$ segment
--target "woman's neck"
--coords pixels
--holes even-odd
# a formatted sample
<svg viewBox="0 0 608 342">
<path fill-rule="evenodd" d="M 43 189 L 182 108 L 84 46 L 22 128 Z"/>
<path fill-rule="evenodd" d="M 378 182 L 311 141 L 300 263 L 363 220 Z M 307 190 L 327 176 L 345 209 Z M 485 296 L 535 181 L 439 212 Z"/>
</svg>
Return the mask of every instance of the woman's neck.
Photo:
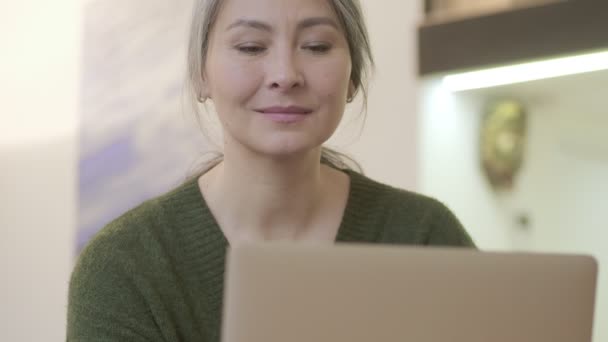
<svg viewBox="0 0 608 342">
<path fill-rule="evenodd" d="M 299 239 L 324 221 L 326 216 L 331 216 L 333 202 L 340 204 L 339 198 L 344 197 L 344 174 L 320 164 L 320 151 L 315 151 L 297 158 L 274 160 L 263 158 L 234 158 L 230 155 L 226 155 L 224 160 L 202 177 L 200 181 L 201 189 L 210 208 L 228 239 L 231 243 L 254 240 L 290 240 Z"/>
</svg>

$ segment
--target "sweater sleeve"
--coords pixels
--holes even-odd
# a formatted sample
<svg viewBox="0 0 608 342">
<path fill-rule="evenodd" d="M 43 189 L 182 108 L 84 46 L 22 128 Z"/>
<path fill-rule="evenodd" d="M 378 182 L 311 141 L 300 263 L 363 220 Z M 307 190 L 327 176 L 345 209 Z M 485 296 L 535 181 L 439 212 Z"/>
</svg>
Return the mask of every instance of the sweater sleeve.
<svg viewBox="0 0 608 342">
<path fill-rule="evenodd" d="M 430 212 L 430 230 L 426 245 L 448 246 L 476 248 L 475 244 L 466 230 L 455 215 L 442 203 L 438 201 L 434 201 L 434 205 Z"/>
<path fill-rule="evenodd" d="M 138 288 L 137 280 L 133 277 L 135 273 L 127 254 L 116 248 L 111 239 L 104 237 L 98 237 L 82 252 L 72 274 L 69 290 L 68 311 L 67 341 L 103 341 L 107 342 L 122 341 L 164 341 L 163 337 L 154 320 L 144 298 Z"/>
</svg>

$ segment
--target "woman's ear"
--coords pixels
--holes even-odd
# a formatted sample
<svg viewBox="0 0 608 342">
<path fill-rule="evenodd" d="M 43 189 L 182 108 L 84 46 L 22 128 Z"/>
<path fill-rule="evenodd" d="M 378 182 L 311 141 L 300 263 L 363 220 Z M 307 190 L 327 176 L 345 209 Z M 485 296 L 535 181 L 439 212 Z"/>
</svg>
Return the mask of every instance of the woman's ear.
<svg viewBox="0 0 608 342">
<path fill-rule="evenodd" d="M 201 80 L 199 92 L 197 95 L 197 98 L 200 103 L 204 103 L 207 99 L 211 98 L 211 94 L 210 93 L 208 84 L 207 79 L 204 74 L 201 76 Z"/>
<path fill-rule="evenodd" d="M 205 83 L 201 84 L 201 88 L 198 95 L 197 96 L 197 100 L 201 103 L 203 103 L 208 99 L 212 97 L 210 95 L 205 84 L 203 84 Z"/>
<path fill-rule="evenodd" d="M 347 95 L 347 103 L 348 103 L 352 102 L 356 93 L 356 88 L 353 82 L 351 81 L 350 81 L 348 90 Z"/>
</svg>

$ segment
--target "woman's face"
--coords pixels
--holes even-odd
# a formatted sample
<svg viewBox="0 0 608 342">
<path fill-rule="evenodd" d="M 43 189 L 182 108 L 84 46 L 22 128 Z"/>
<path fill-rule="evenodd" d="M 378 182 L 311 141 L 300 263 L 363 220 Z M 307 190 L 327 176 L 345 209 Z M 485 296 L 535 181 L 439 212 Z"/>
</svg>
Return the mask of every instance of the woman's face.
<svg viewBox="0 0 608 342">
<path fill-rule="evenodd" d="M 226 144 L 238 144 L 256 153 L 275 156 L 285 156 L 317 148 L 333 134 L 342 117 L 350 85 L 351 61 L 348 44 L 335 14 L 327 0 L 224 0 L 211 34 L 207 58 L 203 77 L 205 82 L 204 93 L 212 99 L 223 126 Z"/>
</svg>

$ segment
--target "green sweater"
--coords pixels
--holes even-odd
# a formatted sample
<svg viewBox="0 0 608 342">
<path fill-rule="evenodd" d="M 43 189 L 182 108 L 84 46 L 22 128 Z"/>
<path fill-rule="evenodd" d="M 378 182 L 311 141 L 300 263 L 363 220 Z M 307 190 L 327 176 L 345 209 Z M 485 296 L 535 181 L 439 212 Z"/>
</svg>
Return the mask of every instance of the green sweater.
<svg viewBox="0 0 608 342">
<path fill-rule="evenodd" d="M 125 214 L 100 231 L 81 253 L 72 275 L 69 291 L 67 341 L 197 341 L 218 342 L 220 333 L 225 255 L 228 243 L 200 193 L 196 180 L 191 180 L 171 192 L 146 202 Z M 351 189 L 344 215 L 337 236 L 337 242 L 379 243 L 411 245 L 445 245 L 474 247 L 472 240 L 456 218 L 444 205 L 433 199 L 378 183 L 355 172 L 348 172 L 351 178 Z"/>
</svg>

